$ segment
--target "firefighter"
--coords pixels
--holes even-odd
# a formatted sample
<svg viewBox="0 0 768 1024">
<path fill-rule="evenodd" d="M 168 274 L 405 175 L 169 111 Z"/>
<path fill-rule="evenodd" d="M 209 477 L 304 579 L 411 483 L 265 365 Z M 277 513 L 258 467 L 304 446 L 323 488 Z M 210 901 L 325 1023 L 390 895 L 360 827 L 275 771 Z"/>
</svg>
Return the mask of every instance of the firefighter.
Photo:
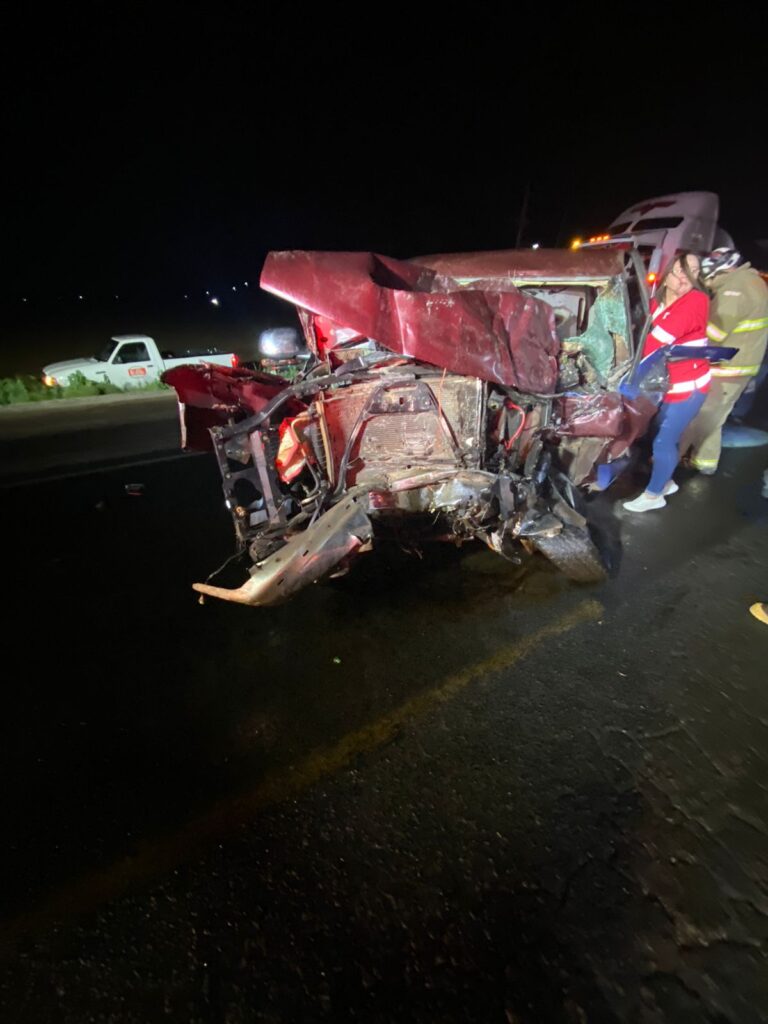
<svg viewBox="0 0 768 1024">
<path fill-rule="evenodd" d="M 768 339 L 768 287 L 757 272 L 733 248 L 718 248 L 702 260 L 702 275 L 713 294 L 706 334 L 712 344 L 729 346 L 740 349 L 732 360 L 712 367 L 713 380 L 710 392 L 699 414 L 691 424 L 683 439 L 682 452 L 693 446 L 689 463 L 703 474 L 712 475 L 717 469 L 721 451 L 721 429 L 737 401 L 760 369 Z"/>
</svg>

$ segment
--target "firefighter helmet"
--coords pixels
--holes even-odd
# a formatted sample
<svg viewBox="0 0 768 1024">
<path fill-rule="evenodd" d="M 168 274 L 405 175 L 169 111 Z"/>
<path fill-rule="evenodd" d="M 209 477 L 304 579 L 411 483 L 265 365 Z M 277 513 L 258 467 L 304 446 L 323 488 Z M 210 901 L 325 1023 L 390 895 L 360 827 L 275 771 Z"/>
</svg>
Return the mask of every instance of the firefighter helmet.
<svg viewBox="0 0 768 1024">
<path fill-rule="evenodd" d="M 728 247 L 721 247 L 714 250 L 702 259 L 701 264 L 701 271 L 702 275 L 705 279 L 713 277 L 715 274 L 733 269 L 739 265 L 742 261 L 741 254 L 735 249 Z"/>
</svg>

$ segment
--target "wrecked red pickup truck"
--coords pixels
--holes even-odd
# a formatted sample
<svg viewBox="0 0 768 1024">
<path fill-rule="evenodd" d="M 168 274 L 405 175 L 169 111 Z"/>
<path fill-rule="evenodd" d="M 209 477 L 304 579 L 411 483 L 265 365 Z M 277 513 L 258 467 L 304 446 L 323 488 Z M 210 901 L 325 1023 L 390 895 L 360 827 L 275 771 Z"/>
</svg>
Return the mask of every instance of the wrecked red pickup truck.
<svg viewBox="0 0 768 1024">
<path fill-rule="evenodd" d="M 597 471 L 623 456 L 654 415 L 656 403 L 642 392 L 622 393 L 618 385 L 637 365 L 648 308 L 641 263 L 633 252 L 537 250 L 442 255 L 402 261 L 368 253 L 276 252 L 267 256 L 260 285 L 296 305 L 311 357 L 295 381 L 242 368 L 182 366 L 163 375 L 179 395 L 183 448 L 214 448 L 240 552 L 251 557 L 250 577 L 236 590 L 195 583 L 200 593 L 251 605 L 270 605 L 285 599 L 309 583 L 346 572 L 351 561 L 388 533 L 461 542 L 477 540 L 514 561 L 538 549 L 574 580 L 599 580 L 605 571 L 584 517 L 577 511 L 579 487 L 595 485 Z"/>
</svg>

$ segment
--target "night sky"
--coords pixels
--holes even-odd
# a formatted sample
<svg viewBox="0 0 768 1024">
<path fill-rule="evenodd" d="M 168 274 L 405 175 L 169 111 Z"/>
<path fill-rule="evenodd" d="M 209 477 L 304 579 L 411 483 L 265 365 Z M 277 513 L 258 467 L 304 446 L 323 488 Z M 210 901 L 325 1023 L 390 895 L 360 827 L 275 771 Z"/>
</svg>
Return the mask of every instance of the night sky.
<svg viewBox="0 0 768 1024">
<path fill-rule="evenodd" d="M 573 235 L 599 230 L 633 201 L 670 191 L 707 188 L 721 195 L 721 222 L 754 259 L 757 239 L 768 238 L 765 192 L 768 120 L 761 28 L 738 23 L 732 43 L 717 25 L 717 47 L 708 44 L 709 26 L 693 11 L 698 38 L 685 27 L 671 34 L 661 12 L 640 35 L 593 10 L 517 21 L 512 7 L 496 19 L 484 7 L 356 7 L 344 22 L 324 10 L 285 4 L 181 8 L 160 22 L 153 8 L 92 6 L 69 9 L 53 23 L 40 7 L 5 25 L 3 127 L 6 181 L 2 206 L 9 265 L 1 283 L 4 301 L 30 295 L 196 289 L 258 275 L 266 251 L 285 248 L 368 249 L 402 257 L 428 252 L 514 247 L 527 182 L 531 190 L 522 244 L 566 245 Z M 754 54 L 742 49 L 753 38 Z"/>
</svg>

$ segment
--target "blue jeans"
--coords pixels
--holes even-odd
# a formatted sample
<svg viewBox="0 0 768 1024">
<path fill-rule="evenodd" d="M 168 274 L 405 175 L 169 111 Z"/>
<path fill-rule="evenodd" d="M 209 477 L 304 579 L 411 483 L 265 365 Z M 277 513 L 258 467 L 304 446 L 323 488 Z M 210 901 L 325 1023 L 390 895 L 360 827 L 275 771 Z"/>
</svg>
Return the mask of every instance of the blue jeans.
<svg viewBox="0 0 768 1024">
<path fill-rule="evenodd" d="M 697 390 L 691 397 L 683 401 L 664 403 L 659 414 L 659 428 L 653 444 L 653 468 L 651 478 L 646 490 L 653 494 L 661 494 L 665 485 L 671 478 L 680 458 L 678 446 L 684 430 L 698 413 L 703 405 L 706 394 Z"/>
</svg>

